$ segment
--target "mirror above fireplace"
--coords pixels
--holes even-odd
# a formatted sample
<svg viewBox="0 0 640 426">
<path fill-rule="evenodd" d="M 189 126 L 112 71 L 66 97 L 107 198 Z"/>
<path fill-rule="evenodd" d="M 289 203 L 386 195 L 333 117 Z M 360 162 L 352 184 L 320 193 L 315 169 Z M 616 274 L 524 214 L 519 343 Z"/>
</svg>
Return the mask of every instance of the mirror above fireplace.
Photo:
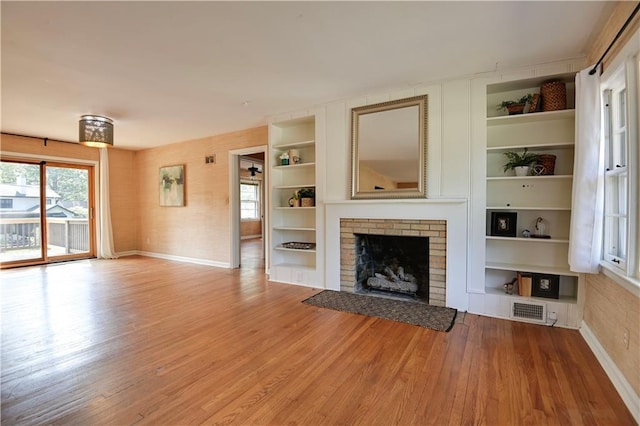
<svg viewBox="0 0 640 426">
<path fill-rule="evenodd" d="M 428 105 L 427 95 L 397 100 L 359 107 L 352 109 L 352 199 L 383 198 L 426 198 L 426 169 Z"/>
</svg>

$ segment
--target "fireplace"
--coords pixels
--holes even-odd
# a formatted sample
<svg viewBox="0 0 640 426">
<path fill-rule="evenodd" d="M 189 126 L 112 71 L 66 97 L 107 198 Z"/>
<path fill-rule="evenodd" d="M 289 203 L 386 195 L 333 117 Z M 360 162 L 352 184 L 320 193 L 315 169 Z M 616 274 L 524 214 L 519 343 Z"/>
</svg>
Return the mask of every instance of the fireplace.
<svg viewBox="0 0 640 426">
<path fill-rule="evenodd" d="M 355 234 L 355 264 L 356 274 L 354 292 L 359 293 L 377 293 L 383 295 L 412 298 L 429 303 L 429 238 L 418 236 L 405 236 L 366 234 Z"/>
<path fill-rule="evenodd" d="M 408 297 L 438 306 L 445 306 L 446 284 L 446 220 L 367 219 L 359 218 L 340 218 L 340 291 L 385 294 Z"/>
</svg>

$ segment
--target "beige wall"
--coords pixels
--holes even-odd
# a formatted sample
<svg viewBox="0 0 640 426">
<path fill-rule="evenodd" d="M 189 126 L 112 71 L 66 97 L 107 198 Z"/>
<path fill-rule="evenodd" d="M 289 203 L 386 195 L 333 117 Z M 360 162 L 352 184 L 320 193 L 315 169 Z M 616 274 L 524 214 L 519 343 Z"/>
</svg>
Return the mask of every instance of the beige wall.
<svg viewBox="0 0 640 426">
<path fill-rule="evenodd" d="M 109 150 L 110 180 L 110 196 L 114 242 L 114 247 L 117 252 L 136 250 L 136 219 L 137 209 L 136 174 L 134 162 L 135 152 L 113 148 Z M 42 139 L 1 135 L 0 148 L 4 157 L 9 153 L 17 153 L 16 157 L 25 156 L 34 156 L 42 158 L 53 157 L 64 159 L 68 161 L 79 160 L 99 162 L 99 150 L 83 146 L 78 144 L 49 141 L 45 147 Z"/>
<path fill-rule="evenodd" d="M 584 317 L 585 322 L 638 395 L 640 395 L 640 365 L 638 357 L 640 353 L 640 298 L 634 295 L 604 275 L 588 275 L 586 281 L 586 295 Z M 630 338 L 629 350 L 623 346 L 623 328 L 629 329 Z"/>
<path fill-rule="evenodd" d="M 262 220 L 250 220 L 248 221 L 241 221 L 240 226 L 240 235 L 241 237 L 261 235 L 262 231 Z"/>
<path fill-rule="evenodd" d="M 136 154 L 136 165 L 138 176 L 138 190 L 139 204 L 137 246 L 141 251 L 164 254 L 222 263 L 229 263 L 230 236 L 229 231 L 229 151 L 239 149 L 267 144 L 267 126 L 251 129 L 139 151 Z M 158 171 L 161 166 L 185 164 L 185 207 L 159 207 Z M 205 156 L 216 154 L 216 164 L 205 164 Z"/>
<path fill-rule="evenodd" d="M 136 152 L 127 150 L 109 149 L 109 163 L 110 179 L 109 186 L 113 234 L 115 251 L 119 253 L 137 250 L 137 226 L 138 204 Z"/>
</svg>

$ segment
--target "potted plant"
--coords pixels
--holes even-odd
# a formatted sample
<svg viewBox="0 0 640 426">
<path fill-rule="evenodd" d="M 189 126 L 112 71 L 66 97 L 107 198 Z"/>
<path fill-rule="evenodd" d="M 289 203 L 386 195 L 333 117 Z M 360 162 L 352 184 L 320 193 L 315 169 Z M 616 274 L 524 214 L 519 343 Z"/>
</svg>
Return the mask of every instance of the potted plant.
<svg viewBox="0 0 640 426">
<path fill-rule="evenodd" d="M 315 188 L 302 188 L 297 191 L 298 197 L 300 198 L 300 202 L 302 207 L 311 207 L 315 205 Z"/>
<path fill-rule="evenodd" d="M 504 173 L 511 169 L 514 169 L 516 176 L 525 176 L 529 175 L 531 164 L 539 160 L 539 154 L 529 152 L 526 147 L 522 153 L 522 154 L 512 151 L 506 152 L 503 154 L 507 157 L 508 161 L 504 166 Z"/>
<path fill-rule="evenodd" d="M 527 94 L 516 100 L 503 101 L 498 105 L 497 110 L 507 110 L 509 115 L 522 114 L 524 110 L 525 105 L 531 102 L 533 98 L 532 94 Z"/>
</svg>

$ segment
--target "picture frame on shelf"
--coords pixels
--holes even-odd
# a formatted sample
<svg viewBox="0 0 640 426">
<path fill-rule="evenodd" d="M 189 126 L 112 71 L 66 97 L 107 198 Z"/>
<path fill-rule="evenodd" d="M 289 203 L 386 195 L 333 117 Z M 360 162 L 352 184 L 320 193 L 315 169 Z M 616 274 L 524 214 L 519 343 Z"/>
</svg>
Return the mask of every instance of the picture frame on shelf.
<svg viewBox="0 0 640 426">
<path fill-rule="evenodd" d="M 533 274 L 532 292 L 532 296 L 537 297 L 550 298 L 555 299 L 559 299 L 559 276 L 551 274 Z"/>
<path fill-rule="evenodd" d="M 491 236 L 516 237 L 517 233 L 517 212 L 491 212 Z"/>
</svg>

